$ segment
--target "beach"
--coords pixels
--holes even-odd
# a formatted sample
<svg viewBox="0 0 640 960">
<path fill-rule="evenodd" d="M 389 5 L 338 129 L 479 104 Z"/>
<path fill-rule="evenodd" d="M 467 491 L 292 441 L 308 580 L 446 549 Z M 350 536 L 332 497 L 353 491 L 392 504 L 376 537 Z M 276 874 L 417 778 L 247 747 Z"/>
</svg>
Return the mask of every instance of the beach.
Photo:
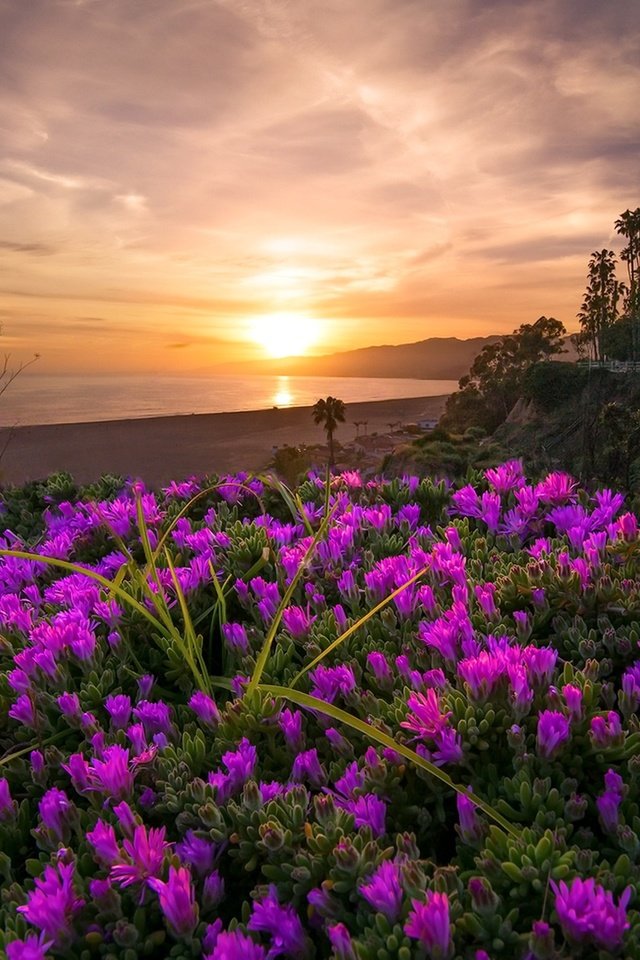
<svg viewBox="0 0 640 960">
<path fill-rule="evenodd" d="M 59 472 L 68 472 L 78 483 L 89 483 L 108 473 L 141 479 L 153 487 L 186 477 L 243 470 L 260 471 L 272 460 L 274 447 L 303 444 L 323 444 L 326 436 L 322 427 L 314 424 L 310 407 L 282 408 L 246 412 L 202 414 L 70 424 L 59 424 L 0 429 L 0 485 L 18 485 Z M 438 418 L 445 408 L 446 396 L 438 396 L 347 404 L 346 422 L 339 425 L 335 435 L 339 443 L 351 441 L 364 427 L 357 427 L 356 422 L 365 422 L 368 435 L 388 433 L 391 424 L 406 424 L 429 418 Z"/>
</svg>

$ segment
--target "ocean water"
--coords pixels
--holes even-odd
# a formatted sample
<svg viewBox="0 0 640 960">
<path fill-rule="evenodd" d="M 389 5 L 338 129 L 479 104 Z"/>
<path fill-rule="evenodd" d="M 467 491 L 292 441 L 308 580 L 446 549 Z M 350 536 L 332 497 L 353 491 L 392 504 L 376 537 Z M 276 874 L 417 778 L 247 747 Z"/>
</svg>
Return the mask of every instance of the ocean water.
<svg viewBox="0 0 640 960">
<path fill-rule="evenodd" d="M 248 378 L 221 376 L 209 378 L 194 378 L 159 376 L 38 376 L 34 374 L 18 377 L 0 398 L 0 426 L 88 422 L 161 416 L 243 411 L 313 405 L 320 397 L 335 396 L 348 403 L 450 394 L 457 388 L 457 382 L 449 380 L 259 376 Z"/>
</svg>

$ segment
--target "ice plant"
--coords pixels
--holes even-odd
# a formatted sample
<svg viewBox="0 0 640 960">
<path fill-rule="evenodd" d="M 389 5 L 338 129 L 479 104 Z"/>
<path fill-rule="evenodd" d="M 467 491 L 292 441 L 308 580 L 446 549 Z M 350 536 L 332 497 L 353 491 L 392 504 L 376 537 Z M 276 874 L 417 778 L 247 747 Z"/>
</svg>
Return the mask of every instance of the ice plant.
<svg viewBox="0 0 640 960">
<path fill-rule="evenodd" d="M 265 932 L 271 937 L 271 947 L 266 958 L 282 956 L 294 958 L 304 958 L 308 953 L 308 942 L 300 919 L 292 905 L 281 905 L 278 898 L 276 885 L 271 884 L 266 897 L 254 903 L 252 914 L 247 924 L 248 930 Z"/>
<path fill-rule="evenodd" d="M 176 937 L 190 937 L 193 933 L 198 922 L 198 909 L 195 899 L 195 894 L 189 869 L 185 867 L 174 868 L 172 865 L 169 869 L 169 876 L 166 882 L 152 876 L 148 879 L 148 885 L 158 894 L 161 908 L 171 931 Z"/>
<path fill-rule="evenodd" d="M 159 875 L 162 869 L 166 852 L 170 845 L 165 840 L 166 828 L 148 828 L 144 824 L 136 827 L 132 840 L 126 839 L 122 843 L 123 853 L 119 861 L 111 865 L 110 878 L 123 887 L 142 882 Z"/>
<path fill-rule="evenodd" d="M 55 867 L 47 865 L 42 876 L 35 878 L 35 888 L 28 896 L 27 903 L 17 907 L 18 912 L 23 914 L 27 921 L 41 930 L 43 935 L 59 949 L 67 947 L 73 939 L 73 922 L 76 914 L 84 904 L 83 900 L 76 896 L 73 885 L 75 874 L 75 864 L 58 862 Z"/>
<path fill-rule="evenodd" d="M 570 732 L 569 721 L 564 715 L 557 711 L 545 710 L 540 713 L 538 718 L 537 747 L 539 755 L 546 759 L 551 759 L 561 750 L 563 745 L 569 740 Z"/>
<path fill-rule="evenodd" d="M 453 945 L 452 941 L 449 914 L 449 900 L 445 893 L 427 891 L 426 901 L 412 900 L 412 910 L 404 927 L 405 933 L 410 937 L 419 941 L 420 945 L 426 950 L 428 957 L 432 960 L 448 960 L 453 954 Z"/>
<path fill-rule="evenodd" d="M 359 892 L 374 910 L 384 914 L 391 924 L 395 923 L 399 919 L 402 903 L 403 894 L 399 879 L 399 866 L 395 863 L 385 861 L 377 869 L 368 880 L 359 886 Z"/>
<path fill-rule="evenodd" d="M 615 952 L 621 947 L 624 934 L 630 925 L 626 916 L 626 908 L 633 892 L 630 886 L 625 889 L 616 906 L 612 893 L 607 891 L 592 878 L 586 880 L 576 877 L 570 883 L 550 881 L 555 897 L 555 907 L 561 927 L 569 940 L 577 944 L 592 943 L 605 950 Z"/>
</svg>

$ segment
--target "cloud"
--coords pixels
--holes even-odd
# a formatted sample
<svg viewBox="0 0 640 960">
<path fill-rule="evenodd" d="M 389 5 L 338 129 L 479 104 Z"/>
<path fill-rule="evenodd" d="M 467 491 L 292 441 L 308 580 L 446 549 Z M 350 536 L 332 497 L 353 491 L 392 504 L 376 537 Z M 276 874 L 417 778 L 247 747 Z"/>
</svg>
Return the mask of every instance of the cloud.
<svg viewBox="0 0 640 960">
<path fill-rule="evenodd" d="M 161 317 L 163 351 L 190 354 L 181 344 L 197 344 L 204 328 L 223 343 L 240 340 L 247 317 L 291 308 L 325 317 L 336 346 L 365 346 L 392 324 L 398 341 L 426 335 L 500 332 L 549 312 L 574 325 L 590 252 L 616 242 L 612 222 L 627 207 L 637 207 L 640 176 L 640 31 L 635 0 L 606 5 L 592 0 L 456 0 L 434 5 L 420 0 L 371 0 L 364 4 L 280 0 L 156 0 L 152 5 L 120 0 L 34 0 L 22 5 L 0 0 L 0 252 L 4 251 L 1 287 L 19 312 L 33 305 L 50 317 L 51 333 L 72 329 L 64 310 L 104 314 L 105 330 L 131 329 L 131 350 L 145 353 L 145 335 Z"/>
</svg>

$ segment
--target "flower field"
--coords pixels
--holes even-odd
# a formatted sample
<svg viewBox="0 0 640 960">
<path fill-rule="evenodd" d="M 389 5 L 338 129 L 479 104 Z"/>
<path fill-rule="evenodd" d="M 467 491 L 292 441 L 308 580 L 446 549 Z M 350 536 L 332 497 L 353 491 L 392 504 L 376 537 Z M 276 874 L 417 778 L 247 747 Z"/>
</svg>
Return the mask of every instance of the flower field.
<svg viewBox="0 0 640 960">
<path fill-rule="evenodd" d="M 513 460 L 461 485 L 415 477 L 364 482 L 356 472 L 326 480 L 312 475 L 295 492 L 268 478 L 239 475 L 215 483 L 175 482 L 158 494 L 110 479 L 80 492 L 60 478 L 27 490 L 4 490 L 0 548 L 0 948 L 10 960 L 154 958 L 396 960 L 640 957 L 640 645 L 640 538 L 638 520 L 615 491 L 586 491 L 561 472 L 531 483 Z"/>
</svg>

